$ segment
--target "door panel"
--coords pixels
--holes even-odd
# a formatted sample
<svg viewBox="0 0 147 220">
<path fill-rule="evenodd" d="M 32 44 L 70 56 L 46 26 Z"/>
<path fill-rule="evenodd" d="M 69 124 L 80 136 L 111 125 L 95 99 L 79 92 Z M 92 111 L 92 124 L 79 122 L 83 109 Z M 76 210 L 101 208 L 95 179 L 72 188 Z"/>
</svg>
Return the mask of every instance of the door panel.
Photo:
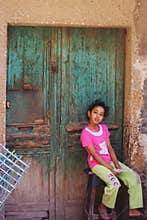
<svg viewBox="0 0 147 220">
<path fill-rule="evenodd" d="M 8 60 L 7 83 L 7 100 L 11 103 L 10 108 L 7 109 L 7 147 L 14 149 L 20 154 L 30 161 L 30 167 L 28 171 L 24 176 L 22 180 L 10 197 L 5 207 L 6 216 L 6 220 L 11 219 L 49 219 L 50 205 L 53 203 L 50 200 L 50 166 L 51 162 L 50 158 L 51 152 L 50 129 L 51 126 L 49 118 L 50 117 L 49 100 L 50 95 L 49 80 L 50 75 L 49 71 L 50 55 L 51 30 L 45 28 L 29 27 L 8 27 Z"/>
<path fill-rule="evenodd" d="M 7 124 L 22 123 L 27 123 L 44 122 L 45 118 L 45 112 L 43 96 L 44 96 L 44 60 L 45 56 L 44 49 L 45 51 L 44 29 L 34 28 L 21 28 L 9 28 L 8 47 L 9 47 L 8 52 L 8 66 L 7 89 L 7 98 L 11 104 L 9 111 L 7 111 Z M 17 117 L 14 116 L 17 115 Z"/>
<path fill-rule="evenodd" d="M 28 171 L 18 185 L 16 189 L 12 194 L 9 199 L 9 201 L 6 205 L 5 207 L 6 215 L 6 219 L 16 220 L 21 219 L 42 219 L 44 216 L 44 220 L 49 218 L 49 174 L 48 170 L 49 164 L 49 155 L 41 155 L 42 159 L 41 160 L 39 155 L 37 155 L 33 154 L 30 158 L 28 158 L 28 154 L 26 159 L 30 162 L 31 165 Z"/>
<path fill-rule="evenodd" d="M 24 123 L 43 122 L 44 111 L 43 110 L 43 95 L 41 92 L 35 91 L 8 91 L 7 94 L 7 99 L 10 100 L 11 104 L 11 107 L 9 111 L 7 111 L 8 113 L 7 117 L 8 123 L 12 124 L 10 125 L 17 123 Z M 29 108 L 24 109 L 24 106 L 29 106 Z M 15 117 L 17 114 L 17 118 Z"/>
</svg>

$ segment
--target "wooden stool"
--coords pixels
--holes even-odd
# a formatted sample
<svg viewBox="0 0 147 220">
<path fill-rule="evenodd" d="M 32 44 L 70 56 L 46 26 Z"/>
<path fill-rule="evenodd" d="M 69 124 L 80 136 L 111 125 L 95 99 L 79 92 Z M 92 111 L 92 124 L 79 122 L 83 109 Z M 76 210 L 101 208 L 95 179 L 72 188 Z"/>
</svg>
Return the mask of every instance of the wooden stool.
<svg viewBox="0 0 147 220">
<path fill-rule="evenodd" d="M 85 172 L 88 173 L 87 193 L 86 207 L 85 208 L 86 218 L 89 220 L 100 219 L 98 212 L 98 207 L 102 200 L 102 198 L 104 191 L 105 183 L 98 177 L 89 170 L 85 168 Z M 127 220 L 129 219 L 128 214 L 129 208 L 129 204 L 127 188 L 120 180 L 121 186 L 119 190 L 116 202 L 116 214 L 117 220 Z"/>
</svg>

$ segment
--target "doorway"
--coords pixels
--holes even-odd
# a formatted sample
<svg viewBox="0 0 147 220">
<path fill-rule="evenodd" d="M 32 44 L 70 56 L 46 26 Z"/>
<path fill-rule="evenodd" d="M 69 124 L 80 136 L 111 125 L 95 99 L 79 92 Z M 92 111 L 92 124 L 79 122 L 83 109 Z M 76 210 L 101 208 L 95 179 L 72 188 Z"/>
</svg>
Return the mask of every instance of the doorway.
<svg viewBox="0 0 147 220">
<path fill-rule="evenodd" d="M 110 108 L 110 114 L 106 121 L 111 131 L 111 141 L 120 159 L 122 152 L 123 112 L 123 100 L 124 66 L 125 30 L 121 29 L 71 28 L 23 27 L 14 27 L 12 26 L 8 28 L 8 47 L 7 98 L 10 106 L 7 110 L 7 146 L 14 149 L 21 154 L 31 162 L 31 167 L 20 183 L 7 203 L 5 208 L 6 212 L 6 219 L 16 220 L 27 215 L 27 219 L 32 218 L 57 220 L 80 219 L 86 185 L 86 177 L 83 171 L 86 165 L 86 154 L 82 148 L 79 140 L 81 129 L 86 123 L 86 110 L 88 105 L 94 100 L 98 98 L 103 99 Z"/>
</svg>

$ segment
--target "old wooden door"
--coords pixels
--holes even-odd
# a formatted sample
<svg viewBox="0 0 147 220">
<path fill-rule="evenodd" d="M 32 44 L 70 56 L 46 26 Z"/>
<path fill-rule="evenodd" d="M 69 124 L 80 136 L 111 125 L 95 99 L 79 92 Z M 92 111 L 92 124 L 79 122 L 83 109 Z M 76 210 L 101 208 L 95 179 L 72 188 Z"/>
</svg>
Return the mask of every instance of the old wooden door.
<svg viewBox="0 0 147 220">
<path fill-rule="evenodd" d="M 122 152 L 123 89 L 124 59 L 124 30 L 118 29 L 46 28 L 35 28 L 14 27 L 9 28 L 8 55 L 8 69 L 7 100 L 11 102 L 11 106 L 7 111 L 7 146 L 16 148 L 18 152 L 25 155 L 31 162 L 31 168 L 9 200 L 6 206 L 6 219 L 11 219 L 15 215 L 14 219 L 22 219 L 34 217 L 35 219 L 68 220 L 74 220 L 81 219 L 84 205 L 87 178 L 83 171 L 86 165 L 86 153 L 82 148 L 80 144 L 79 138 L 81 130 L 86 122 L 86 111 L 87 107 L 94 99 L 99 98 L 103 99 L 110 107 L 110 115 L 107 120 L 112 133 L 111 140 L 117 153 L 121 158 Z"/>
<path fill-rule="evenodd" d="M 8 201 L 5 208 L 6 219 L 16 220 L 19 219 L 49 219 L 50 212 L 50 208 L 52 205 L 53 200 L 50 200 L 51 196 L 50 191 L 50 178 L 52 174 L 50 163 L 51 153 L 50 129 L 49 112 L 49 101 L 50 97 L 49 90 L 49 55 L 50 54 L 49 47 L 51 36 L 51 32 L 49 29 L 28 27 L 8 27 L 8 57 L 7 86 L 7 147 L 16 149 L 17 153 L 22 154 L 31 164 L 29 170 Z"/>
</svg>

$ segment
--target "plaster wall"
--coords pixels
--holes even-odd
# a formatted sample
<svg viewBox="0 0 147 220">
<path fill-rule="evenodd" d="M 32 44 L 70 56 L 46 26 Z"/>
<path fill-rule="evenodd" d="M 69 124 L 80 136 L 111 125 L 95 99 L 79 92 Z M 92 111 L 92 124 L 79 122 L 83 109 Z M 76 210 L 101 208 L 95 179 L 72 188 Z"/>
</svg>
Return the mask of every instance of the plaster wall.
<svg viewBox="0 0 147 220">
<path fill-rule="evenodd" d="M 128 0 L 103 0 L 105 1 L 97 0 L 61 0 L 63 1 L 55 0 L 54 1 L 48 0 L 30 0 L 32 1 L 26 0 L 27 1 L 21 0 L 11 0 L 3 1 L 1 0 L 0 3 L 1 15 L 0 13 L 2 23 L 20 24 L 24 24 L 28 25 L 32 24 L 37 25 L 67 25 L 82 26 L 80 25 L 89 26 L 117 26 L 130 25 L 133 21 L 132 13 L 135 7 L 136 3 L 134 0 L 126 1 Z"/>
<path fill-rule="evenodd" d="M 147 9 L 147 0 L 67 0 L 53 0 L 55 1 L 47 0 L 10 0 L 4 1 L 0 0 L 0 47 L 1 51 L 0 56 L 0 130 L 0 142 L 5 142 L 5 100 L 6 96 L 5 92 L 6 90 L 5 86 L 6 82 L 6 59 L 7 25 L 46 26 L 64 26 L 87 27 L 125 27 L 127 31 L 126 38 L 126 56 L 125 87 L 124 114 L 124 142 L 125 152 L 130 164 L 143 175 L 147 173 L 144 167 L 147 162 L 147 132 L 142 131 L 143 116 L 142 113 L 147 108 L 144 104 L 146 99 L 144 83 L 147 77 L 147 66 L 146 62 L 147 54 L 147 35 L 146 30 L 147 16 L 145 12 Z M 147 191 L 147 187 L 144 180 L 144 185 Z"/>
<path fill-rule="evenodd" d="M 0 117 L 2 125 L 0 128 L 0 134 L 5 134 L 5 90 L 6 68 L 6 52 L 7 30 L 7 25 L 24 25 L 29 26 L 33 25 L 40 26 L 60 26 L 101 27 L 124 27 L 128 28 L 128 33 L 126 42 L 128 43 L 126 57 L 126 95 L 130 95 L 130 77 L 132 58 L 134 46 L 136 40 L 134 18 L 134 11 L 136 8 L 136 0 L 102 0 L 61 0 L 63 1 L 56 0 L 53 2 L 50 0 L 25 0 L 10 0 L 4 1 L 0 0 L 0 42 L 2 54 L 1 52 L 0 57 L 0 68 L 1 80 L 0 103 L 1 107 L 0 109 L 1 113 L 2 113 Z M 5 142 L 5 135 L 0 135 L 0 142 Z"/>
</svg>

